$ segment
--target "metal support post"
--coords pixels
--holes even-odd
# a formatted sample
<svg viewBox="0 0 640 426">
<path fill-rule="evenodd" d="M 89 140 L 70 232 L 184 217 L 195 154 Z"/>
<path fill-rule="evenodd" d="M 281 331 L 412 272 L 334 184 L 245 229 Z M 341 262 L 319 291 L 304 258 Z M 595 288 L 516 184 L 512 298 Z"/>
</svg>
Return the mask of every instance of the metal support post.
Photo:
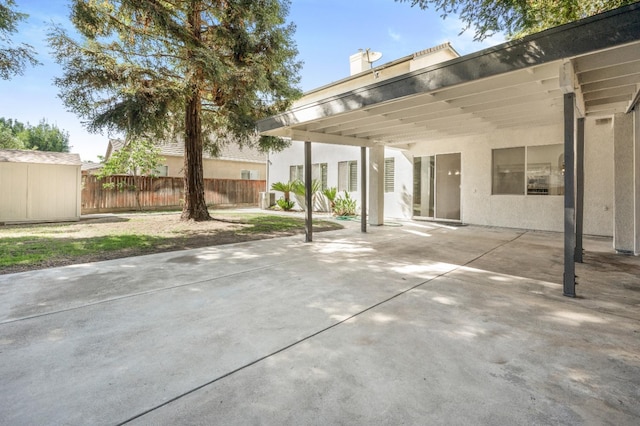
<svg viewBox="0 0 640 426">
<path fill-rule="evenodd" d="M 305 159 L 304 170 L 305 198 L 306 209 L 305 212 L 305 242 L 312 242 L 312 212 L 313 208 L 312 201 L 312 180 L 311 149 L 311 141 L 305 141 L 304 148 Z"/>
<path fill-rule="evenodd" d="M 575 262 L 583 263 L 583 217 L 584 195 L 584 142 L 585 118 L 578 118 L 577 120 L 576 137 L 577 135 L 576 144 L 576 203 L 575 210 L 576 232 Z"/>
<path fill-rule="evenodd" d="M 564 151 L 565 167 L 564 178 L 565 184 L 564 207 L 564 264 L 563 287 L 563 295 L 570 297 L 575 297 L 575 252 L 576 244 L 575 221 L 575 192 L 574 188 L 575 182 L 574 170 L 575 152 L 575 146 L 574 142 L 575 136 L 575 93 L 566 93 L 564 96 Z"/>
</svg>

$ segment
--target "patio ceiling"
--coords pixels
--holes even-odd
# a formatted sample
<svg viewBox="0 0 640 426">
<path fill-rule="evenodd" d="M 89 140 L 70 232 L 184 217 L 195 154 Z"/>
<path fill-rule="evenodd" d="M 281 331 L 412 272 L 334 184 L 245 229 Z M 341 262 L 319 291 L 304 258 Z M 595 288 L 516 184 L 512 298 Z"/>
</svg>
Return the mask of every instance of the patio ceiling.
<svg viewBox="0 0 640 426">
<path fill-rule="evenodd" d="M 578 115 L 603 116 L 628 112 L 637 101 L 640 84 L 640 4 L 630 6 L 549 30 L 517 41 L 504 44 L 316 102 L 300 105 L 280 115 L 261 121 L 258 128 L 264 134 L 317 142 L 364 146 L 384 145 L 406 148 L 412 144 L 431 140 L 492 132 L 499 129 L 536 126 L 563 122 L 563 94 L 572 91 L 576 93 Z"/>
</svg>

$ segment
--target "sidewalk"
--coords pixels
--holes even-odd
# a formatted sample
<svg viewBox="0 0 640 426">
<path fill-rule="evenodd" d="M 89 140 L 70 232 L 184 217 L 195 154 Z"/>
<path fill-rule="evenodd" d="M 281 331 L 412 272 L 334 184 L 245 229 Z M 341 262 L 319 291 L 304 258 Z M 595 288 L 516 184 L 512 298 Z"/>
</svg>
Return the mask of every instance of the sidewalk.
<svg viewBox="0 0 640 426">
<path fill-rule="evenodd" d="M 175 252 L 0 276 L 0 424 L 325 424 L 639 424 L 640 412 L 640 258 L 612 255 L 610 239 L 585 238 L 586 263 L 577 267 L 579 299 L 562 297 L 562 234 L 467 226 L 459 228 L 419 222 L 402 222 L 398 226 L 372 227 L 362 235 L 357 224 L 340 231 L 314 234 L 314 243 L 305 244 L 300 236 Z"/>
</svg>

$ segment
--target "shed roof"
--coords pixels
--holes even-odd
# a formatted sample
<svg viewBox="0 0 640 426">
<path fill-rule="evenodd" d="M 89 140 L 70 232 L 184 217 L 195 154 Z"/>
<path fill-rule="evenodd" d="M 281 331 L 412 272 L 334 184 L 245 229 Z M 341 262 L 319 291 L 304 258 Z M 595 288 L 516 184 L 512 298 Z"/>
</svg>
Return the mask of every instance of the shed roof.
<svg viewBox="0 0 640 426">
<path fill-rule="evenodd" d="M 0 150 L 0 162 L 22 163 L 45 164 L 68 165 L 81 166 L 81 160 L 79 154 L 69 153 L 51 152 L 31 150 Z"/>
<path fill-rule="evenodd" d="M 405 149 L 412 144 L 438 139 L 480 134 L 504 128 L 529 128 L 533 126 L 563 123 L 563 94 L 569 91 L 576 93 L 580 115 L 603 116 L 628 112 L 637 102 L 640 85 L 640 2 L 617 9 L 415 71 L 326 98 L 305 103 L 299 101 L 296 107 L 281 114 L 262 120 L 258 124 L 259 131 L 264 134 L 317 142 L 362 146 L 386 145 Z"/>
</svg>

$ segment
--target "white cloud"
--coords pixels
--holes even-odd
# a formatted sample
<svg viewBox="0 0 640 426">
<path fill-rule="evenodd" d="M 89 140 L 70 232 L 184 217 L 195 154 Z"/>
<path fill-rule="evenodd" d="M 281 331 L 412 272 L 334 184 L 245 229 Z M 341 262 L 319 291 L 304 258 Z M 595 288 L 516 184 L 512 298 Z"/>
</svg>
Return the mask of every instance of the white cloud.
<svg viewBox="0 0 640 426">
<path fill-rule="evenodd" d="M 461 34 L 460 33 L 466 24 L 458 18 L 453 16 L 449 16 L 445 19 L 441 20 L 441 31 L 444 37 L 440 42 L 444 42 L 449 41 L 456 50 L 462 55 L 475 52 L 504 42 L 506 40 L 503 34 L 499 33 L 485 39 L 479 42 L 473 40 L 475 33 L 475 28 L 469 28 Z"/>
<path fill-rule="evenodd" d="M 402 37 L 399 33 L 395 32 L 393 29 L 389 28 L 388 30 L 388 34 L 391 39 L 396 42 L 397 42 L 401 41 Z"/>
</svg>

